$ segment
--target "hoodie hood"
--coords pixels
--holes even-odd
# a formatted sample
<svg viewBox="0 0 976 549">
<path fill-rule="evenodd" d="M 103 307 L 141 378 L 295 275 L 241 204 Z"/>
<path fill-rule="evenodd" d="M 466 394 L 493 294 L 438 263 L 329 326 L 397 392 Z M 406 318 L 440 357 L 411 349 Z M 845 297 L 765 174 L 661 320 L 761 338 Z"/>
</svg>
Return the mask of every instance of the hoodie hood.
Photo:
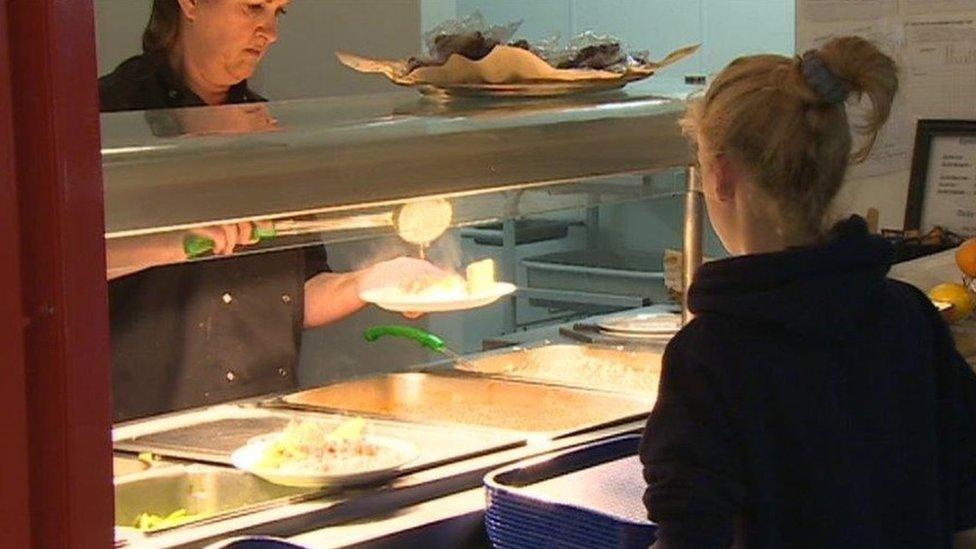
<svg viewBox="0 0 976 549">
<path fill-rule="evenodd" d="M 893 248 L 883 237 L 868 234 L 866 222 L 861 217 L 853 216 L 833 227 L 828 243 L 816 246 L 793 248 L 781 252 L 733 257 L 704 264 L 699 268 L 689 292 L 689 308 L 696 315 L 715 313 L 740 319 L 780 325 L 790 331 L 826 339 L 842 340 L 858 326 L 862 326 L 877 309 L 872 307 L 883 293 L 887 273 L 893 261 Z"/>
</svg>

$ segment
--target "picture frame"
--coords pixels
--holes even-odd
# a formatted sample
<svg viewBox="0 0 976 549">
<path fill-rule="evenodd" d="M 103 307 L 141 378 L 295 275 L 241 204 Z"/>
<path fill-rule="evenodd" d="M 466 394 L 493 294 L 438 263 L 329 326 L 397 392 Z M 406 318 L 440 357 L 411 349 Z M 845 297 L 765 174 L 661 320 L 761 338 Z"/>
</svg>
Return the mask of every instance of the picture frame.
<svg viewBox="0 0 976 549">
<path fill-rule="evenodd" d="M 918 121 L 915 140 L 904 221 L 905 233 L 912 231 L 925 232 L 936 226 L 963 236 L 976 236 L 976 120 L 923 119 Z"/>
</svg>

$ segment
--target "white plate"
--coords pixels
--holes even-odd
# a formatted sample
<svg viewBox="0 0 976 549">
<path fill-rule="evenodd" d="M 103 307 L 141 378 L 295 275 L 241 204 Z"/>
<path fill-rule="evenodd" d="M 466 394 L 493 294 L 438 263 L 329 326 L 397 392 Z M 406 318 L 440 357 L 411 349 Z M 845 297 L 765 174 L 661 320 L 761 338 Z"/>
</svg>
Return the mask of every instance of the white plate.
<svg viewBox="0 0 976 549">
<path fill-rule="evenodd" d="M 290 471 L 286 468 L 277 469 L 257 467 L 267 445 L 276 439 L 278 435 L 267 435 L 254 439 L 244 446 L 235 450 L 231 456 L 231 461 L 235 467 L 260 477 L 269 482 L 283 486 L 312 488 L 330 486 L 347 486 L 374 483 L 392 478 L 398 475 L 402 467 L 415 460 L 420 455 L 417 447 L 408 441 L 386 437 L 374 436 L 364 436 L 364 442 L 393 450 L 398 454 L 399 459 L 380 464 L 373 468 L 361 469 L 355 472 L 330 472 L 314 473 L 306 471 Z"/>
<path fill-rule="evenodd" d="M 635 339 L 644 340 L 650 342 L 655 342 L 666 343 L 674 337 L 675 333 L 662 333 L 658 334 L 634 332 L 600 330 L 600 334 L 608 337 L 624 339 Z"/>
<path fill-rule="evenodd" d="M 377 288 L 365 291 L 360 294 L 361 299 L 387 310 L 398 312 L 407 312 L 426 313 L 456 311 L 486 306 L 516 291 L 516 286 L 512 284 L 503 282 L 496 282 L 493 286 L 482 292 L 474 294 L 458 294 L 439 296 L 409 294 L 396 287 Z"/>
<path fill-rule="evenodd" d="M 681 316 L 667 313 L 646 313 L 599 322 L 595 324 L 603 331 L 617 333 L 629 333 L 645 335 L 672 335 L 681 329 Z"/>
</svg>

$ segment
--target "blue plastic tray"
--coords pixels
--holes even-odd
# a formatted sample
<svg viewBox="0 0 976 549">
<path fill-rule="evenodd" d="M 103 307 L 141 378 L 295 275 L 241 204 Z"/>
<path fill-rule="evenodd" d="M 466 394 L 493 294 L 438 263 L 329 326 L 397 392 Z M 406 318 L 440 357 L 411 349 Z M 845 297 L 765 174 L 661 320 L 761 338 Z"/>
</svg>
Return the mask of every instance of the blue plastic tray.
<svg viewBox="0 0 976 549">
<path fill-rule="evenodd" d="M 542 547 L 610 547 L 646 549 L 655 539 L 655 526 L 647 520 L 642 498 L 645 486 L 637 453 L 640 437 L 635 434 L 607 440 L 521 462 L 490 473 L 484 478 L 487 494 L 486 526 L 490 540 L 495 547 L 507 549 L 538 549 Z"/>
</svg>

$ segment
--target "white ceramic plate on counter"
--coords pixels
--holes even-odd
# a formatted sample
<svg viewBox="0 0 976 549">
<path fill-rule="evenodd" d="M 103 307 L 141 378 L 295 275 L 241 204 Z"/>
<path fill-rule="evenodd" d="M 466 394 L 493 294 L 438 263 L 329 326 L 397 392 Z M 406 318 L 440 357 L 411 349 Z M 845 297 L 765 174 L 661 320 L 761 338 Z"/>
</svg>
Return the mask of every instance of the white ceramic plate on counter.
<svg viewBox="0 0 976 549">
<path fill-rule="evenodd" d="M 673 335 L 682 328 L 681 315 L 665 313 L 647 313 L 601 321 L 596 324 L 600 329 L 608 332 L 652 336 L 662 336 Z"/>
<path fill-rule="evenodd" d="M 398 476 L 404 466 L 416 460 L 420 453 L 415 445 L 405 440 L 371 435 L 363 438 L 363 442 L 377 447 L 388 454 L 370 464 L 370 458 L 360 458 L 366 465 L 353 468 L 340 465 L 327 470 L 315 471 L 304 468 L 290 468 L 286 465 L 281 467 L 260 467 L 259 463 L 267 447 L 275 441 L 279 435 L 273 434 L 255 438 L 247 444 L 233 452 L 231 459 L 234 466 L 272 483 L 285 486 L 310 488 L 331 486 L 342 487 L 378 483 Z"/>
<path fill-rule="evenodd" d="M 366 290 L 360 294 L 361 299 L 384 309 L 396 312 L 430 313 L 455 311 L 471 309 L 486 306 L 516 291 L 516 286 L 510 283 L 502 282 L 497 282 L 479 293 L 452 293 L 440 295 L 424 294 L 408 294 L 398 287 L 389 287 Z"/>
</svg>

